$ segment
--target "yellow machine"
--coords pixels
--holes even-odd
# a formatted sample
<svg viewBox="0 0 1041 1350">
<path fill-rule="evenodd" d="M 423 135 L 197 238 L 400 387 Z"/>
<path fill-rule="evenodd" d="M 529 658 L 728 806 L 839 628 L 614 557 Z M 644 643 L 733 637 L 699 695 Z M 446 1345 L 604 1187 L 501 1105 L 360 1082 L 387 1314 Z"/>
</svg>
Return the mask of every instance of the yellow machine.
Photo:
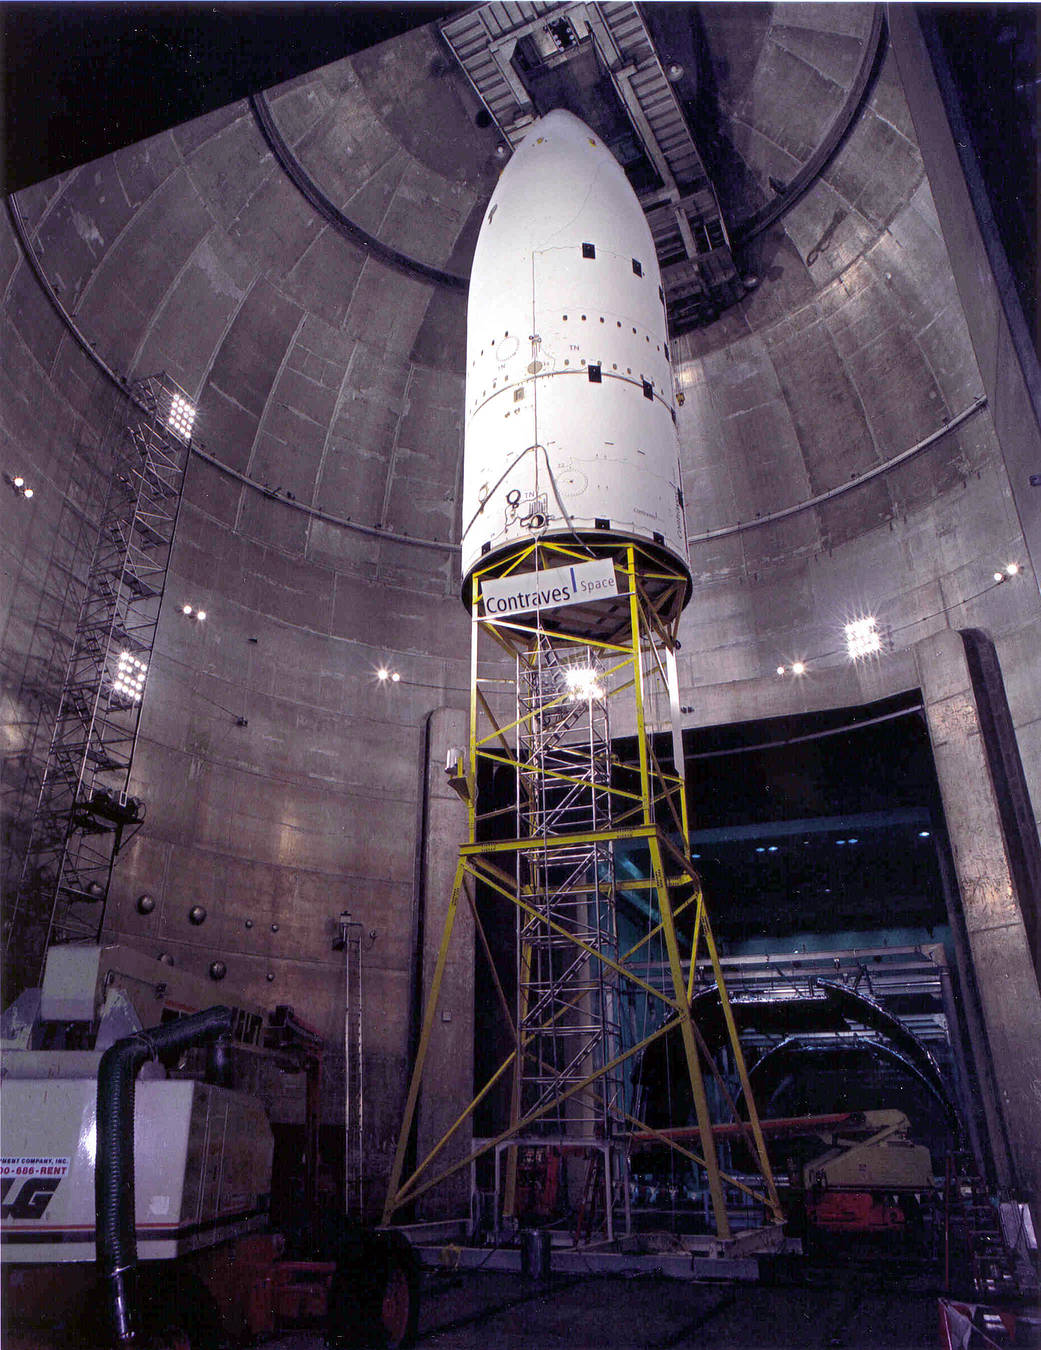
<svg viewBox="0 0 1041 1350">
<path fill-rule="evenodd" d="M 930 1150 L 909 1138 L 910 1123 L 905 1113 L 891 1108 L 835 1117 L 828 1126 L 818 1125 L 814 1132 L 829 1145 L 825 1151 L 802 1165 L 801 1174 L 807 1220 L 817 1227 L 836 1232 L 866 1232 L 904 1227 L 920 1212 L 920 1201 L 934 1190 Z"/>
</svg>

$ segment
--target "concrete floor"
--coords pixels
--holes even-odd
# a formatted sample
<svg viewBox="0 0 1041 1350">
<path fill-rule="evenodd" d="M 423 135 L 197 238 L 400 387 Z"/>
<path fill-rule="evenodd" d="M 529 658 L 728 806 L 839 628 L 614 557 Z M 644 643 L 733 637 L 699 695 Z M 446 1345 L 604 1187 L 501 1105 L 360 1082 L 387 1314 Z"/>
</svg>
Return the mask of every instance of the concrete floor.
<svg viewBox="0 0 1041 1350">
<path fill-rule="evenodd" d="M 434 1275 L 425 1280 L 418 1344 L 431 1350 L 468 1350 L 475 1346 L 500 1350 L 670 1350 L 711 1345 L 717 1350 L 814 1350 L 840 1346 L 855 1350 L 916 1350 L 937 1345 L 937 1302 L 934 1292 L 913 1292 L 896 1286 L 886 1272 L 861 1269 L 826 1277 L 818 1284 L 797 1287 L 692 1284 L 658 1277 L 560 1277 L 540 1288 L 516 1275 L 482 1272 L 450 1278 Z M 315 1333 L 295 1332 L 268 1343 L 265 1350 L 322 1350 L 323 1338 Z"/>
</svg>

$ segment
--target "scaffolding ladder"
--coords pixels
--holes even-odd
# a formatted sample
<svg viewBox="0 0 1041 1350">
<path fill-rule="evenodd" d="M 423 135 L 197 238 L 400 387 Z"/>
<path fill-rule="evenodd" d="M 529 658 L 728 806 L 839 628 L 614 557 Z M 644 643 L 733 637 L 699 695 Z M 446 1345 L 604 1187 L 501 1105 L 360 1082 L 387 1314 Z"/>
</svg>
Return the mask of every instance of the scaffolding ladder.
<svg viewBox="0 0 1041 1350">
<path fill-rule="evenodd" d="M 7 919 L 5 951 L 17 950 L 21 962 L 41 961 L 51 944 L 100 940 L 114 863 L 120 850 L 144 820 L 144 804 L 129 791 L 143 699 L 182 496 L 194 411 L 185 394 L 164 374 L 131 385 L 113 453 L 111 471 L 55 717 L 16 896 Z"/>
</svg>

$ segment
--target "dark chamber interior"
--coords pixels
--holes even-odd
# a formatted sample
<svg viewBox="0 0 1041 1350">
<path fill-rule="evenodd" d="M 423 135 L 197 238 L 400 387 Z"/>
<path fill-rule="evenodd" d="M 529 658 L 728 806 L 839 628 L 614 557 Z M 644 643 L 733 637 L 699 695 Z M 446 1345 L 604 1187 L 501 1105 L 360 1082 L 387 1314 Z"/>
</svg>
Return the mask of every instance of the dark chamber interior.
<svg viewBox="0 0 1041 1350">
<path fill-rule="evenodd" d="M 888 950 L 951 943 L 944 892 L 947 844 L 930 746 L 918 696 L 914 692 L 863 706 L 684 732 L 692 854 L 701 872 L 708 910 L 721 955 L 767 966 L 772 976 L 753 989 L 737 974 L 734 1004 L 760 1113 L 769 1118 L 895 1107 L 907 1112 L 915 1135 L 941 1156 L 949 1130 L 957 1127 L 957 1076 L 943 1018 L 949 1013 L 935 989 L 891 981 Z M 630 1075 L 651 1125 L 688 1125 L 692 1109 L 678 1035 L 654 1044 Z M 475 1090 L 483 1084 L 512 1048 L 487 963 L 478 955 L 475 991 Z M 625 874 L 647 875 L 634 843 L 616 845 L 619 931 L 623 946 L 647 924 L 639 894 L 624 891 Z M 503 901 L 484 893 L 478 903 L 500 968 L 512 972 L 515 958 L 514 915 Z M 694 996 L 695 1014 L 707 1042 L 725 1044 L 717 996 L 710 986 Z M 481 784 L 504 814 L 492 818 L 509 833 L 514 787 L 512 775 L 499 767 Z M 502 1128 L 508 1118 L 508 1090 L 488 1097 L 476 1121 L 478 1133 Z M 630 760 L 635 744 L 621 740 L 613 744 L 621 762 Z M 671 739 L 662 737 L 656 753 L 666 762 L 671 756 Z M 687 916 L 678 921 L 682 945 Z"/>
<path fill-rule="evenodd" d="M 862 707 L 685 732 L 692 851 L 700 868 L 717 937 L 726 944 L 790 938 L 797 934 L 923 929 L 930 935 L 947 921 L 937 849 L 943 834 L 936 779 L 924 719 L 914 693 Z"/>
</svg>

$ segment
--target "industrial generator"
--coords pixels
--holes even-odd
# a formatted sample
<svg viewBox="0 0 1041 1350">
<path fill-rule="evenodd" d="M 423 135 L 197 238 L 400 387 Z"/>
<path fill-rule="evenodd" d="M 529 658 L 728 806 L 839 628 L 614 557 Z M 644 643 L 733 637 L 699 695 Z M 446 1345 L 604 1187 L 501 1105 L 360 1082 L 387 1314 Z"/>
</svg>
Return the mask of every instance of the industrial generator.
<svg viewBox="0 0 1041 1350">
<path fill-rule="evenodd" d="M 403 1345 L 415 1328 L 417 1267 L 401 1234 L 369 1230 L 341 1215 L 320 1214 L 317 1198 L 321 1039 L 285 1006 L 268 1011 L 239 1000 L 212 1009 L 212 985 L 127 948 L 67 944 L 49 949 L 41 988 L 25 990 L 0 1018 L 2 1141 L 0 1199 L 6 1346 L 135 1345 L 145 1333 L 151 1342 L 195 1350 L 263 1335 L 302 1321 L 325 1326 L 329 1345 Z M 274 1144 L 272 1119 L 304 1120 L 304 1147 L 294 1226 L 308 1235 L 300 1259 L 287 1259 L 285 1237 L 270 1226 Z"/>
</svg>

